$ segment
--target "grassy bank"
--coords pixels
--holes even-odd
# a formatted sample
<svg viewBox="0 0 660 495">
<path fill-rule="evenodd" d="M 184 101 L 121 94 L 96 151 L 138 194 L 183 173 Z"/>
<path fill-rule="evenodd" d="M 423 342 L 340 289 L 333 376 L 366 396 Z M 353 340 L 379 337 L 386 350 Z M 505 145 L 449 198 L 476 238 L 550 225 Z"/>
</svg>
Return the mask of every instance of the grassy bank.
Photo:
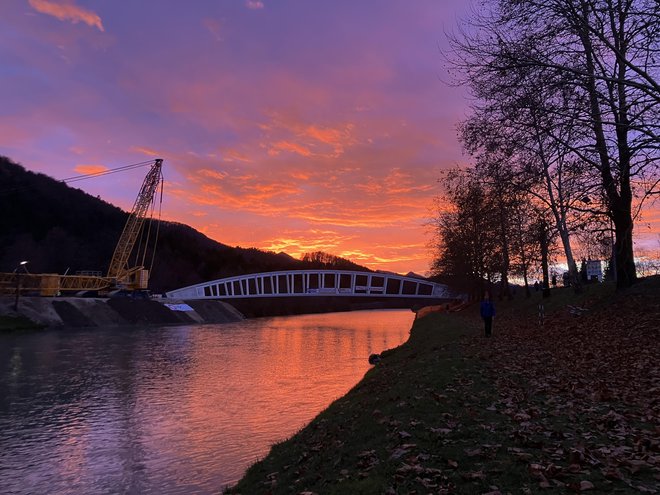
<svg viewBox="0 0 660 495">
<path fill-rule="evenodd" d="M 415 323 L 407 343 L 384 354 L 382 362 L 367 373 L 360 383 L 289 440 L 275 446 L 266 458 L 252 467 L 230 493 L 250 494 L 269 493 L 367 494 L 396 493 L 564 493 L 568 490 L 625 493 L 654 492 L 660 477 L 660 386 L 658 333 L 660 289 L 657 279 L 623 295 L 615 295 L 607 285 L 592 286 L 578 297 L 568 290 L 556 290 L 550 299 L 543 300 L 546 316 L 542 327 L 537 318 L 540 295 L 499 304 L 493 339 L 481 337 L 481 326 L 474 307 L 462 313 L 426 316 Z M 575 311 L 570 306 L 587 309 Z"/>
<path fill-rule="evenodd" d="M 0 332 L 8 332 L 30 330 L 36 330 L 44 327 L 22 316 L 18 316 L 0 315 Z"/>
</svg>

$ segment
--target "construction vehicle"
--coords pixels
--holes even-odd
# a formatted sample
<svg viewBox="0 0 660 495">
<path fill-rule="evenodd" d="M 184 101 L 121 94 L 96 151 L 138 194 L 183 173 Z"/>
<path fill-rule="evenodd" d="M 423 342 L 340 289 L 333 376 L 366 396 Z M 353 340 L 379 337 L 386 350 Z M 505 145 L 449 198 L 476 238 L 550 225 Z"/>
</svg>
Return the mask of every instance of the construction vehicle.
<svg viewBox="0 0 660 495">
<path fill-rule="evenodd" d="M 162 167 L 163 159 L 156 159 L 148 171 L 114 251 L 106 277 L 96 274 L 63 275 L 47 273 L 41 274 L 32 274 L 16 270 L 12 273 L 0 273 L 0 294 L 38 294 L 42 296 L 54 296 L 66 293 L 75 293 L 85 291 L 100 291 L 108 293 L 114 290 L 137 291 L 144 291 L 148 288 L 149 270 L 143 265 L 129 266 L 129 258 L 142 231 L 150 209 L 155 200 L 158 188 L 163 182 Z"/>
</svg>

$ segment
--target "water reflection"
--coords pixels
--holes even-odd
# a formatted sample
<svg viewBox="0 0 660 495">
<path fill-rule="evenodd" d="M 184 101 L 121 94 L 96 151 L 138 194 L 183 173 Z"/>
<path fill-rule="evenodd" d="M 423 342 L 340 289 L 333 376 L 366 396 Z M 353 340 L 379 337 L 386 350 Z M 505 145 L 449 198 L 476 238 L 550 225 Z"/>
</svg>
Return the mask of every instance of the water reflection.
<svg viewBox="0 0 660 495">
<path fill-rule="evenodd" d="M 237 480 L 249 464 L 266 454 L 270 445 L 296 432 L 336 398 L 347 392 L 368 369 L 367 355 L 396 346 L 407 339 L 412 320 L 411 311 L 395 310 L 258 319 L 235 324 L 120 330 L 63 330 L 24 335 L 0 335 L 0 483 L 3 493 L 209 493 Z"/>
</svg>

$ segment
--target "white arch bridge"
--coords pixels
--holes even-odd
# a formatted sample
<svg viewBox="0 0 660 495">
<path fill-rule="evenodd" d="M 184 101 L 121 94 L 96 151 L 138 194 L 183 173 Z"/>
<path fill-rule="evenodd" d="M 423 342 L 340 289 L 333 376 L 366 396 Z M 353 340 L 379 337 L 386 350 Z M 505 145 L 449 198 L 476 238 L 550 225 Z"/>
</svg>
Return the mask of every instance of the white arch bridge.
<svg viewBox="0 0 660 495">
<path fill-rule="evenodd" d="M 383 273 L 339 270 L 294 270 L 251 274 L 219 279 L 166 292 L 167 298 L 186 299 L 231 299 L 254 298 L 339 296 L 362 297 L 408 298 L 451 298 L 452 294 L 447 286 L 416 278 Z"/>
</svg>

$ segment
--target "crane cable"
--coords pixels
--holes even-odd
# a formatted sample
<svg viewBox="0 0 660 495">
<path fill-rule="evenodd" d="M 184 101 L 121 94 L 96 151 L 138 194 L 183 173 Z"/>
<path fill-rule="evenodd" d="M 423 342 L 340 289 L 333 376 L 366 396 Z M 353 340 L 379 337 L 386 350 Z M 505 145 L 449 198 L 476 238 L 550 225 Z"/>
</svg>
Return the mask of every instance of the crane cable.
<svg viewBox="0 0 660 495">
<path fill-rule="evenodd" d="M 59 180 L 55 179 L 58 182 L 67 184 L 70 183 L 106 175 L 127 171 L 146 166 L 153 163 L 153 159 L 148 161 L 140 162 L 101 171 L 73 176 Z M 34 185 L 25 185 L 21 186 L 17 186 L 5 188 L 0 188 L 0 196 L 31 189 L 34 188 Z"/>
<path fill-rule="evenodd" d="M 97 172 L 92 172 L 87 174 L 83 174 L 62 179 L 59 181 L 66 183 L 76 182 L 87 179 L 121 172 L 138 168 L 148 165 L 154 162 L 153 160 L 146 161 L 105 170 Z"/>
</svg>

